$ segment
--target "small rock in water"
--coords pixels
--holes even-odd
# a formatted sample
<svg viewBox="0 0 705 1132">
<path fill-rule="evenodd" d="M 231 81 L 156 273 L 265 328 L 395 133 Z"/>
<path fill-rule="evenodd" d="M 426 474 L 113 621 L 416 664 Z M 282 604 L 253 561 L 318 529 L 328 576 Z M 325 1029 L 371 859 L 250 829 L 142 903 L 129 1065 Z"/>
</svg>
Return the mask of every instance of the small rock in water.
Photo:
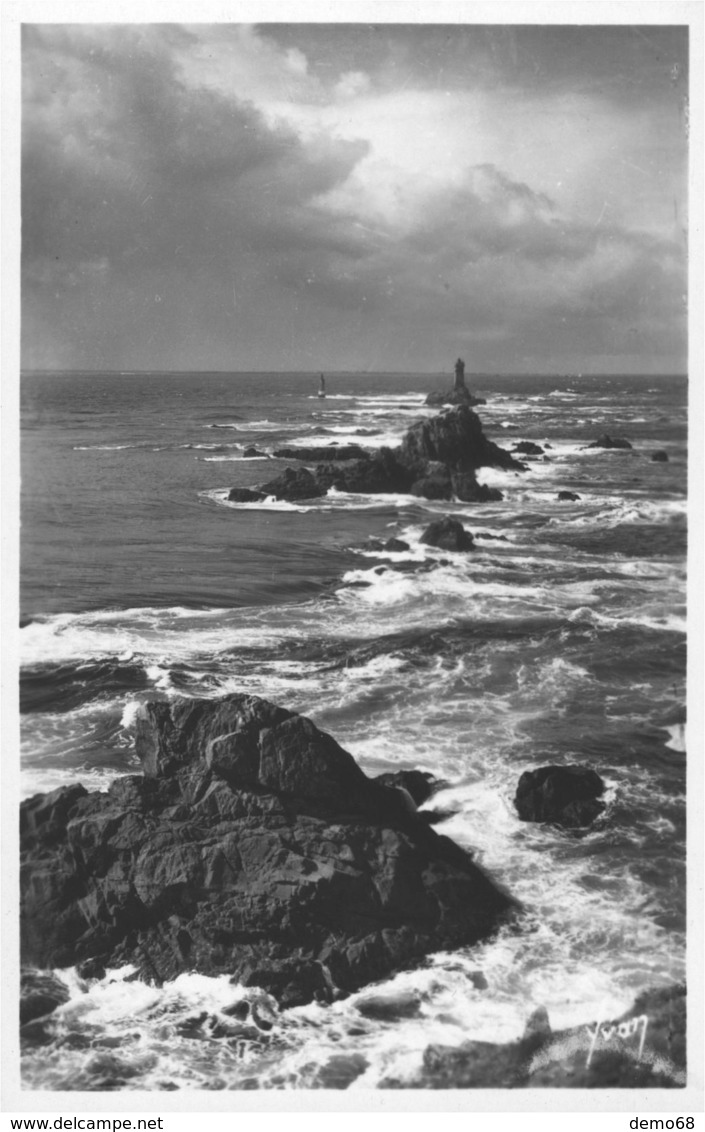
<svg viewBox="0 0 705 1132">
<path fill-rule="evenodd" d="M 429 524 L 422 534 L 420 541 L 424 544 L 447 550 L 462 551 L 468 551 L 474 549 L 474 543 L 472 534 L 466 530 L 458 520 L 448 516 L 443 519 L 435 520 Z"/>
<path fill-rule="evenodd" d="M 410 546 L 406 541 L 393 537 L 392 537 L 383 544 L 383 549 L 392 552 L 402 552 L 410 550 Z"/>
<path fill-rule="evenodd" d="M 543 447 L 531 441 L 523 441 L 517 443 L 512 451 L 522 453 L 528 455 L 542 455 L 544 451 Z"/>
<path fill-rule="evenodd" d="M 357 1009 L 364 1017 L 379 1021 L 393 1021 L 417 1016 L 420 1009 L 420 999 L 414 992 L 401 992 L 395 995 L 383 996 L 370 996 L 360 1000 L 356 1003 Z"/>
<path fill-rule="evenodd" d="M 315 1084 L 321 1088 L 328 1088 L 345 1089 L 355 1080 L 362 1075 L 369 1066 L 367 1059 L 358 1053 L 333 1055 L 317 1072 Z"/>
<path fill-rule="evenodd" d="M 622 449 L 632 449 L 632 444 L 624 438 L 620 437 L 613 438 L 605 433 L 595 441 L 588 445 L 587 448 Z"/>
<path fill-rule="evenodd" d="M 580 495 L 574 492 L 570 491 L 560 491 L 557 496 L 558 501 L 578 501 L 582 498 Z"/>
<path fill-rule="evenodd" d="M 595 771 L 582 765 L 565 766 L 547 766 L 524 772 L 520 777 L 514 801 L 520 819 L 524 821 L 549 822 L 572 828 L 587 826 L 604 810 L 604 803 L 598 800 L 605 790 L 605 783 Z"/>
<path fill-rule="evenodd" d="M 655 462 L 668 462 L 669 458 L 668 453 L 664 450 L 658 450 L 653 452 L 651 456 L 651 460 Z"/>
<path fill-rule="evenodd" d="M 470 972 L 469 978 L 476 990 L 483 990 L 488 989 L 489 984 L 484 974 L 481 970 Z"/>
</svg>

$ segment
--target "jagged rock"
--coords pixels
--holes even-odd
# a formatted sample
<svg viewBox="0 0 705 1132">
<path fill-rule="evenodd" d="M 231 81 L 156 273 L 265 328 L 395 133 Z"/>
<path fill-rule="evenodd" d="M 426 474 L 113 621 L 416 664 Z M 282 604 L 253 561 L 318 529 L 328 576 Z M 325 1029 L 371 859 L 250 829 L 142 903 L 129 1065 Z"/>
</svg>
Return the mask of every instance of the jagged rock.
<svg viewBox="0 0 705 1132">
<path fill-rule="evenodd" d="M 68 988 L 64 982 L 49 971 L 22 970 L 20 980 L 20 1021 L 22 1025 L 44 1017 L 69 1000 L 70 996 Z"/>
<path fill-rule="evenodd" d="M 517 443 L 512 451 L 515 452 L 519 452 L 531 456 L 543 455 L 544 449 L 542 446 L 530 441 L 524 441 Z"/>
<path fill-rule="evenodd" d="M 579 501 L 582 497 L 576 493 L 571 491 L 563 490 L 558 493 L 557 498 L 560 501 Z"/>
<path fill-rule="evenodd" d="M 454 496 L 464 501 L 479 502 L 502 499 L 502 492 L 479 485 L 474 478 L 475 469 L 482 466 L 492 466 L 525 471 L 527 466 L 485 437 L 479 417 L 464 404 L 427 421 L 420 422 L 410 428 L 400 446 L 394 449 L 384 447 L 369 453 L 355 445 L 337 448 L 281 449 L 274 454 L 301 459 L 317 458 L 319 454 L 328 462 L 318 464 L 314 471 L 288 468 L 279 477 L 260 486 L 258 490 L 264 495 L 274 495 L 277 499 L 292 500 L 321 497 L 332 487 L 340 491 L 365 494 L 384 493 L 411 493 L 428 498 L 450 499 Z M 350 458 L 357 450 L 358 458 Z"/>
<path fill-rule="evenodd" d="M 325 486 L 326 492 L 331 486 L 339 490 L 353 493 L 372 494 L 381 492 L 394 494 L 408 492 L 413 478 L 411 471 L 399 463 L 394 450 L 384 447 L 373 453 L 365 459 L 334 464 L 318 465 L 315 475 L 318 481 Z"/>
<path fill-rule="evenodd" d="M 81 786 L 30 799 L 22 804 L 21 945 L 25 964 L 59 968 L 92 959 L 109 967 L 133 963 L 142 978 L 163 981 L 189 970 L 259 985 L 288 1005 L 344 994 L 434 951 L 471 944 L 492 934 L 515 906 L 473 863 L 470 855 L 411 812 L 399 792 L 368 778 L 347 752 L 309 720 L 254 696 L 232 695 L 219 700 L 180 699 L 143 705 L 136 723 L 135 747 L 145 774 L 117 778 L 106 793 L 89 793 Z"/>
<path fill-rule="evenodd" d="M 475 549 L 472 534 L 466 530 L 459 521 L 450 517 L 432 521 L 424 531 L 420 539 L 421 543 L 447 550 L 460 551 L 467 551 Z"/>
<path fill-rule="evenodd" d="M 262 485 L 259 490 L 266 496 L 274 496 L 277 500 L 294 501 L 319 497 L 325 494 L 328 489 L 324 486 L 305 468 L 286 468 L 280 475 Z"/>
<path fill-rule="evenodd" d="M 598 800 L 605 790 L 605 784 L 598 774 L 590 768 L 577 765 L 561 766 L 552 765 L 525 772 L 520 777 L 514 802 L 520 819 L 524 821 L 549 822 L 572 828 L 582 827 L 590 824 L 604 809 L 604 803 Z"/>
<path fill-rule="evenodd" d="M 607 434 L 603 434 L 600 438 L 585 447 L 589 449 L 595 448 L 616 449 L 632 449 L 632 444 L 624 438 L 612 438 Z"/>
<path fill-rule="evenodd" d="M 669 458 L 668 453 L 664 450 L 658 450 L 653 452 L 651 456 L 651 460 L 655 462 L 669 462 Z"/>
<path fill-rule="evenodd" d="M 229 490 L 228 501 L 233 502 L 261 502 L 267 497 L 262 491 L 244 488 L 233 488 Z"/>
<path fill-rule="evenodd" d="M 520 470 L 525 470 L 526 466 L 517 460 L 509 453 L 485 437 L 480 419 L 471 409 L 463 405 L 416 424 L 409 429 L 401 445 L 396 451 L 401 462 L 409 467 L 425 467 L 430 460 L 440 462 L 456 470 L 474 470 L 482 466 L 492 466 Z"/>
</svg>

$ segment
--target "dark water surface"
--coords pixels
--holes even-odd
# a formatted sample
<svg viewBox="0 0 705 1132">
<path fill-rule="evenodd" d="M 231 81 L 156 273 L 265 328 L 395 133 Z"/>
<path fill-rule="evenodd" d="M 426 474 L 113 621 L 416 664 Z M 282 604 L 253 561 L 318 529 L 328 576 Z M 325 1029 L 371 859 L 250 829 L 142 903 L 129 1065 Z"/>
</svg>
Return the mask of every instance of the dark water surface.
<svg viewBox="0 0 705 1132">
<path fill-rule="evenodd" d="M 504 491 L 504 501 L 480 505 L 431 503 L 406 496 L 331 495 L 307 504 L 228 505 L 227 490 L 272 478 L 287 463 L 270 458 L 273 449 L 298 443 L 396 444 L 409 424 L 430 414 L 422 395 L 451 378 L 393 375 L 330 375 L 326 400 L 317 399 L 318 376 L 312 375 L 63 375 L 25 375 L 22 386 L 22 639 L 23 781 L 26 794 L 78 780 L 100 789 L 117 773 L 135 772 L 131 727 L 138 704 L 148 698 L 250 691 L 307 714 L 351 751 L 369 773 L 411 765 L 432 771 L 448 783 L 432 804 L 457 813 L 438 828 L 466 846 L 528 909 L 522 926 L 468 951 L 439 956 L 389 982 L 421 996 L 421 1016 L 394 1025 L 359 1020 L 354 997 L 328 1008 L 313 1005 L 278 1016 L 276 1055 L 258 1048 L 232 1053 L 221 1039 L 197 1043 L 178 1037 L 177 1021 L 197 1009 L 217 1010 L 233 993 L 224 981 L 189 975 L 160 990 L 123 980 L 128 971 L 76 990 L 60 1021 L 65 1030 L 120 1037 L 129 1088 L 236 1087 L 253 1078 L 263 1087 L 320 1087 L 331 1058 L 350 1055 L 352 1087 L 375 1087 L 389 1077 L 412 1081 L 426 1044 L 515 1038 L 535 1005 L 546 1004 L 554 1027 L 618 1016 L 640 989 L 681 980 L 684 969 L 686 383 L 676 378 L 482 377 L 471 383 L 489 402 L 478 410 L 487 434 L 507 448 L 526 438 L 547 448 L 524 475 L 481 469 L 479 479 Z M 607 813 L 584 837 L 519 822 L 511 802 L 522 770 L 547 763 L 587 763 L 608 783 Z M 58 1043 L 26 1061 L 26 1082 L 34 1088 L 97 1088 L 86 1053 Z M 455 513 L 476 536 L 477 551 L 461 556 L 422 547 L 418 538 L 431 517 Z M 396 534 L 411 544 L 409 553 L 374 555 L 368 538 Z M 584 449 L 603 432 L 628 437 L 632 451 Z M 399 565 L 435 561 L 435 570 L 398 572 Z M 480 992 L 467 977 L 479 968 L 489 984 Z M 579 493 L 577 502 L 557 502 L 560 489 Z M 250 444 L 269 458 L 243 459 Z M 669 462 L 652 462 L 655 449 L 667 450 Z"/>
</svg>

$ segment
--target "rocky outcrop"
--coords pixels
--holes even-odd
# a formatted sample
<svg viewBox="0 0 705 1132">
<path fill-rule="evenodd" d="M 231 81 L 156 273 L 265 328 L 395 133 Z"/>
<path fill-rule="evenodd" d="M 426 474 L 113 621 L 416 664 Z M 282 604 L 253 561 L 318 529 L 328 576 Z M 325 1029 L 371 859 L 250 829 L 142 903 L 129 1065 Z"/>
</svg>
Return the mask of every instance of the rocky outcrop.
<svg viewBox="0 0 705 1132">
<path fill-rule="evenodd" d="M 478 483 L 475 474 L 478 467 L 489 466 L 518 471 L 526 470 L 526 465 L 518 461 L 509 453 L 485 437 L 479 417 L 469 407 L 463 405 L 411 426 L 399 447 L 392 449 L 386 447 L 370 452 L 352 445 L 337 448 L 319 447 L 276 450 L 275 455 L 301 459 L 316 459 L 319 455 L 328 462 L 318 464 L 314 470 L 288 468 L 279 476 L 258 487 L 261 497 L 271 495 L 278 499 L 293 501 L 323 496 L 332 488 L 341 491 L 366 494 L 385 493 L 410 493 L 426 498 L 446 500 L 457 498 L 465 502 L 483 502 L 503 499 L 501 492 Z"/>
<path fill-rule="evenodd" d="M 279 500 L 295 501 L 319 497 L 325 494 L 328 489 L 315 478 L 310 471 L 305 468 L 286 468 L 280 475 L 260 486 L 259 491 L 266 496 L 272 496 Z"/>
<path fill-rule="evenodd" d="M 560 501 L 579 501 L 581 498 L 579 494 L 568 490 L 563 490 L 558 493 L 557 498 Z"/>
<path fill-rule="evenodd" d="M 514 801 L 520 820 L 555 823 L 568 828 L 576 828 L 589 825 L 605 808 L 604 803 L 599 800 L 605 789 L 605 784 L 598 774 L 590 768 L 577 765 L 561 766 L 552 765 L 525 772 L 520 777 Z"/>
<path fill-rule="evenodd" d="M 267 497 L 262 491 L 243 488 L 231 488 L 228 494 L 228 501 L 240 503 L 257 502 L 261 502 Z"/>
<path fill-rule="evenodd" d="M 420 539 L 421 543 L 442 549 L 456 551 L 468 551 L 476 549 L 472 534 L 465 529 L 460 521 L 449 516 L 442 519 L 432 521 L 423 532 Z"/>
<path fill-rule="evenodd" d="M 410 544 L 403 540 L 395 537 L 391 537 L 383 544 L 382 549 L 391 552 L 405 552 L 410 550 Z"/>
<path fill-rule="evenodd" d="M 233 695 L 212 702 L 185 699 L 145 704 L 137 721 L 135 744 L 144 775 L 116 778 L 107 793 L 89 793 L 80 785 L 30 799 L 21 807 L 22 873 L 21 941 L 24 964 L 47 968 L 69 966 L 91 958 L 97 966 L 134 963 L 142 977 L 162 981 L 189 969 L 208 974 L 228 973 L 237 982 L 264 987 L 286 1006 L 350 991 L 436 950 L 466 945 L 490 935 L 514 906 L 455 843 L 437 834 L 413 812 L 402 792 L 368 778 L 347 752 L 309 720 L 254 696 Z"/>
<path fill-rule="evenodd" d="M 612 1021 L 596 1018 L 583 1025 L 553 1032 L 546 1007 L 537 1007 L 529 1017 L 522 1037 L 514 1042 L 501 1044 L 473 1040 L 449 1047 L 434 1042 L 425 1049 L 421 1067 L 412 1080 L 383 1079 L 381 1087 L 441 1089 L 496 1088 L 677 1088 L 686 1085 L 686 995 L 684 985 L 651 990 L 640 995 L 629 1010 Z M 641 1046 L 641 1032 L 646 1038 Z"/>
<path fill-rule="evenodd" d="M 516 470 L 525 470 L 526 466 L 517 460 L 509 453 L 485 437 L 480 419 L 468 406 L 460 406 L 430 419 L 419 422 L 409 429 L 397 452 L 399 461 L 410 468 L 423 468 L 430 462 L 439 462 L 455 470 L 473 471 L 484 466 L 488 466 Z"/>
<path fill-rule="evenodd" d="M 589 449 L 597 448 L 610 449 L 632 449 L 632 444 L 624 438 L 612 438 L 607 434 L 603 434 L 602 436 L 590 444 L 586 446 Z"/>
</svg>

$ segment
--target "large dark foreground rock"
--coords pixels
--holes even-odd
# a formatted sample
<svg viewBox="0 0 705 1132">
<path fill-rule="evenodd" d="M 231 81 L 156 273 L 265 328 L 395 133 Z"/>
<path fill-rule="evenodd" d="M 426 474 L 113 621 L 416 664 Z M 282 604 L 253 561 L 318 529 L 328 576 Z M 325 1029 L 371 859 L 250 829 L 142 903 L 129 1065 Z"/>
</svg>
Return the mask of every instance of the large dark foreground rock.
<svg viewBox="0 0 705 1132">
<path fill-rule="evenodd" d="M 22 952 L 25 965 L 62 968 L 91 958 L 110 966 L 134 962 L 143 977 L 162 981 L 189 969 L 209 974 L 228 973 L 236 980 L 263 987 L 287 1005 L 351 991 L 432 951 L 470 944 L 491 934 L 514 906 L 455 843 L 439 835 L 411 811 L 407 796 L 367 777 L 347 752 L 309 720 L 253 696 L 233 695 L 217 701 L 180 700 L 146 704 L 137 723 L 136 746 L 145 775 L 118 778 L 106 794 L 88 792 L 80 785 L 32 798 L 22 805 Z"/>
<path fill-rule="evenodd" d="M 485 437 L 480 419 L 467 405 L 460 405 L 429 420 L 419 422 L 409 429 L 399 447 L 392 449 L 385 447 L 367 454 L 360 450 L 357 458 L 349 459 L 325 449 L 286 449 L 277 453 L 306 460 L 310 454 L 325 451 L 326 463 L 318 464 L 313 470 L 288 468 L 278 476 L 259 487 L 261 493 L 283 500 L 295 500 L 320 497 L 332 487 L 342 491 L 360 493 L 411 493 L 427 498 L 449 500 L 455 497 L 465 502 L 483 502 L 502 499 L 501 492 L 478 483 L 475 475 L 479 468 L 488 466 L 519 471 L 526 470 L 526 465 Z M 239 489 L 233 489 L 230 498 L 237 502 Z M 353 447 L 345 451 L 345 456 L 356 453 Z"/>
</svg>

